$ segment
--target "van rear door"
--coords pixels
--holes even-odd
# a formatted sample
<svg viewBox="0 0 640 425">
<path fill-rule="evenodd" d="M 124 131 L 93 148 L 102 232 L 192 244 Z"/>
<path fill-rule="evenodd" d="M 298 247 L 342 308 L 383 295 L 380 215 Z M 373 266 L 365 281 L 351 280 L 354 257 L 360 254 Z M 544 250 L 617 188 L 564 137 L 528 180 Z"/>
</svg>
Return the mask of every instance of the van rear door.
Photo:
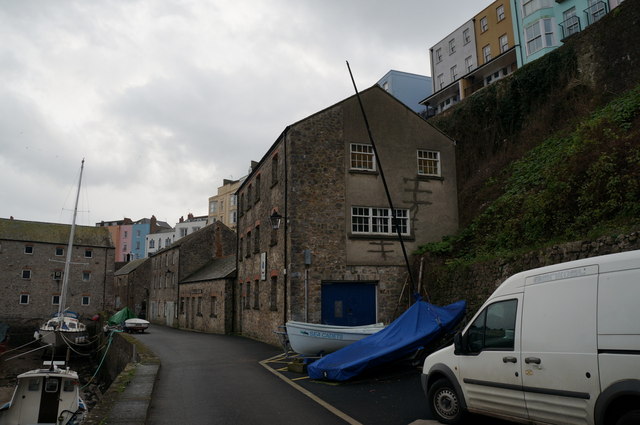
<svg viewBox="0 0 640 425">
<path fill-rule="evenodd" d="M 598 278 L 598 265 L 563 270 L 529 277 L 525 280 L 522 326 L 522 350 L 523 384 L 526 406 L 530 419 L 544 422 L 568 424 L 593 424 L 593 409 L 599 389 L 596 325 Z"/>
</svg>

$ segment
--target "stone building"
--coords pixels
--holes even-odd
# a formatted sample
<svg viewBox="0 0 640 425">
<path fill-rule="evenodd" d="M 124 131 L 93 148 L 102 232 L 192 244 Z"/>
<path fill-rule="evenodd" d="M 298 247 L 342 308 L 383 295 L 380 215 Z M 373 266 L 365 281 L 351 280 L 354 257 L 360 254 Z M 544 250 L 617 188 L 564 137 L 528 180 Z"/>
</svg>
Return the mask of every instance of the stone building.
<svg viewBox="0 0 640 425">
<path fill-rule="evenodd" d="M 335 324 L 354 325 L 393 320 L 408 274 L 396 225 L 392 225 L 391 209 L 382 181 L 381 170 L 385 175 L 397 220 L 407 252 L 411 253 L 420 244 L 439 240 L 442 236 L 455 233 L 458 225 L 454 142 L 377 85 L 360 93 L 382 168 L 378 163 L 355 95 L 286 128 L 239 188 L 238 261 L 235 326 L 245 335 L 276 344 L 277 340 L 273 331 L 288 320 Z"/>
<path fill-rule="evenodd" d="M 236 255 L 231 255 L 220 258 L 214 258 L 204 267 L 179 283 L 179 327 L 203 332 L 224 334 L 232 332 L 233 320 L 232 312 L 233 304 L 233 291 L 236 273 Z"/>
<path fill-rule="evenodd" d="M 149 294 L 149 288 L 151 261 L 145 257 L 128 262 L 114 273 L 114 306 L 115 310 L 119 310 L 125 307 L 129 307 L 138 317 L 146 317 Z"/>
<path fill-rule="evenodd" d="M 149 258 L 150 264 L 150 278 L 148 320 L 153 323 L 179 327 L 178 314 L 179 299 L 187 297 L 181 287 L 182 283 L 189 278 L 188 283 L 201 282 L 199 278 L 194 281 L 194 275 L 205 267 L 211 265 L 211 260 L 234 256 L 236 248 L 236 240 L 235 233 L 226 226 L 219 222 L 206 226 L 178 240 L 166 248 L 154 254 Z M 203 289 L 202 296 L 216 297 L 220 286 L 219 279 L 225 279 L 216 274 L 213 279 L 208 279 L 210 290 Z M 185 314 L 190 311 L 185 307 L 180 313 Z"/>
<path fill-rule="evenodd" d="M 71 225 L 25 221 L 10 219 L 0 219 L 0 319 L 45 319 L 58 310 L 60 303 L 61 287 Z M 65 303 L 69 310 L 76 311 L 86 318 L 102 311 L 113 309 L 113 282 L 115 249 L 107 228 L 76 226 L 69 273 L 67 298 Z"/>
</svg>

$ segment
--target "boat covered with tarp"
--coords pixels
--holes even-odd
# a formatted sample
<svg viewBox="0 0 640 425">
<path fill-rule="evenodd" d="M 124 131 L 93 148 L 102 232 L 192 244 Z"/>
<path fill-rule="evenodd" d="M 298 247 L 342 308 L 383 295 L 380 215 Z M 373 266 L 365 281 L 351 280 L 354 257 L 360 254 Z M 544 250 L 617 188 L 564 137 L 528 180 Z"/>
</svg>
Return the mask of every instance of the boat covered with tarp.
<svg viewBox="0 0 640 425">
<path fill-rule="evenodd" d="M 367 369 L 407 357 L 444 335 L 456 326 L 464 316 L 466 308 L 466 301 L 462 300 L 443 307 L 433 305 L 422 300 L 416 302 L 396 320 L 378 332 L 353 343 L 310 364 L 307 369 L 310 378 L 343 381 L 350 379 L 360 374 Z"/>
<path fill-rule="evenodd" d="M 137 318 L 136 314 L 128 307 L 125 307 L 113 315 L 108 319 L 108 326 L 117 326 L 123 324 L 126 320 L 130 319 Z"/>
</svg>

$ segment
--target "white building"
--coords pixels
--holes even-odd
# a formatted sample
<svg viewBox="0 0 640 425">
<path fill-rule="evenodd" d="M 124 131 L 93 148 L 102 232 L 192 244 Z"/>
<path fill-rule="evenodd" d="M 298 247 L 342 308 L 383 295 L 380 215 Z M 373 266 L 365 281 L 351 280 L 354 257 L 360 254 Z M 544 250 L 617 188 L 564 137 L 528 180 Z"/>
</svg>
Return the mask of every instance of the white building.
<svg viewBox="0 0 640 425">
<path fill-rule="evenodd" d="M 146 257 L 165 248 L 166 248 L 176 241 L 187 235 L 195 232 L 207 225 L 207 216 L 194 217 L 190 212 L 186 221 L 182 216 L 174 228 L 165 230 L 152 234 L 147 235 L 145 239 L 146 247 Z"/>
</svg>

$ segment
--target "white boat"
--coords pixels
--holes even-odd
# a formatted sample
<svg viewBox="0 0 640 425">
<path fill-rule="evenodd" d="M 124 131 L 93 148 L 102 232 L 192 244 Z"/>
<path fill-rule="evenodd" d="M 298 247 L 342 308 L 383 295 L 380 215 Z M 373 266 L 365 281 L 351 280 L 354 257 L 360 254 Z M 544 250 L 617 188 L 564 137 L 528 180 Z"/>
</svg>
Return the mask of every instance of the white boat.
<svg viewBox="0 0 640 425">
<path fill-rule="evenodd" d="M 80 424 L 86 410 L 86 406 L 81 397 L 77 373 L 67 368 L 63 369 L 59 367 L 65 362 L 43 362 L 49 367 L 28 371 L 17 376 L 17 383 L 11 400 L 0 407 L 0 425 L 39 424 L 74 425 Z"/>
<path fill-rule="evenodd" d="M 312 356 L 328 354 L 335 351 L 363 338 L 379 331 L 386 326 L 382 323 L 378 323 L 360 326 L 341 326 L 317 324 L 293 321 L 288 321 L 286 324 L 287 335 L 292 350 L 299 354 Z"/>
<path fill-rule="evenodd" d="M 61 292 L 59 299 L 59 310 L 35 332 L 34 338 L 43 344 L 51 346 L 55 349 L 66 347 L 73 344 L 80 345 L 87 343 L 88 333 L 85 325 L 79 321 L 79 316 L 75 313 L 67 311 L 66 300 L 68 289 L 72 250 L 76 224 L 76 220 L 84 162 L 83 158 L 81 165 L 80 174 L 75 202 L 72 224 L 69 237 L 66 255 Z"/>
<path fill-rule="evenodd" d="M 143 333 L 149 326 L 150 322 L 143 319 L 137 318 L 131 318 L 124 321 L 124 330 L 131 333 L 134 332 L 139 332 Z"/>
<path fill-rule="evenodd" d="M 86 344 L 88 341 L 88 332 L 85 324 L 79 321 L 79 317 L 77 313 L 66 311 L 61 316 L 57 313 L 37 330 L 34 336 L 37 339 L 43 344 L 52 346 L 56 348 L 65 347 L 70 344 L 77 345 Z"/>
</svg>

